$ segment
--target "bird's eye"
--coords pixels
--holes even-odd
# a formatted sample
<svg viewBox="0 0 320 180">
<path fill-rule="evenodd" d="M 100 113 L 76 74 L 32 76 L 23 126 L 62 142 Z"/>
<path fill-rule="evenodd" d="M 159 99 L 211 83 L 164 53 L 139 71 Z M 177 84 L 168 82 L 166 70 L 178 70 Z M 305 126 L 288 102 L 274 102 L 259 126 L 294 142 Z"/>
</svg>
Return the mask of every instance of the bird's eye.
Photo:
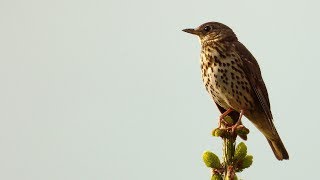
<svg viewBox="0 0 320 180">
<path fill-rule="evenodd" d="M 211 27 L 209 26 L 205 26 L 204 29 L 204 31 L 209 32 L 211 29 Z"/>
</svg>

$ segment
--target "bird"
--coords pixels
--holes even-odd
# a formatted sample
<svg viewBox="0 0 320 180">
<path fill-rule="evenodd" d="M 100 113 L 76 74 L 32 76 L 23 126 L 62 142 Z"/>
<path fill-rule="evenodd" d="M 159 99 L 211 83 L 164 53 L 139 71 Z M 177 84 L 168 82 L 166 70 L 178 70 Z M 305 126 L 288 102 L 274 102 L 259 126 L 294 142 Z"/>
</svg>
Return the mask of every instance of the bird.
<svg viewBox="0 0 320 180">
<path fill-rule="evenodd" d="M 202 79 L 206 89 L 222 114 L 219 116 L 219 125 L 225 116 L 232 114 L 234 117 L 238 117 L 237 122 L 232 127 L 232 131 L 238 126 L 242 124 L 241 119 L 244 116 L 252 122 L 255 126 L 266 138 L 275 156 L 279 160 L 289 160 L 289 155 L 274 125 L 267 89 L 262 77 L 260 68 L 255 58 L 245 46 L 240 42 L 232 29 L 226 25 L 218 22 L 207 22 L 196 28 L 183 29 L 182 31 L 198 36 L 200 41 L 201 47 L 200 59 Z"/>
</svg>

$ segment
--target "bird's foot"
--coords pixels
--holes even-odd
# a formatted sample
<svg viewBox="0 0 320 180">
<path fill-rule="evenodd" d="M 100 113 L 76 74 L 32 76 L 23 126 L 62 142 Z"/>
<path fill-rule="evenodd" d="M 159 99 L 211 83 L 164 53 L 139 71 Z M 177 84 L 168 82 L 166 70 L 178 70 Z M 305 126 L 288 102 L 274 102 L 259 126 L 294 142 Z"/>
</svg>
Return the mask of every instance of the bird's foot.
<svg viewBox="0 0 320 180">
<path fill-rule="evenodd" d="M 218 126 L 219 129 L 228 129 L 226 128 L 224 127 L 229 127 L 231 124 L 224 119 L 219 119 Z"/>
<path fill-rule="evenodd" d="M 244 113 L 244 112 L 242 109 L 240 112 L 239 118 L 236 123 L 230 126 L 229 124 L 225 124 L 227 125 L 227 129 L 226 127 L 227 130 L 231 130 L 231 133 L 235 133 L 235 131 L 237 128 L 241 128 L 245 126 L 242 125 L 242 121 L 241 120 Z"/>
<path fill-rule="evenodd" d="M 242 123 L 241 119 L 244 113 L 243 109 L 242 111 L 241 109 L 239 117 L 236 123 L 234 123 L 234 120 L 230 117 L 226 115 L 227 111 L 221 115 L 220 116 L 218 123 L 218 127 L 212 131 L 212 135 L 218 137 L 235 136 L 239 135 L 238 136 L 244 140 L 247 140 L 247 134 L 249 133 L 249 129 L 246 128 Z M 233 110 L 229 111 L 230 112 Z"/>
<path fill-rule="evenodd" d="M 245 126 L 240 123 L 240 124 L 235 123 L 237 124 L 235 124 L 231 126 L 226 128 L 226 130 L 231 130 L 231 133 L 235 133 L 237 129 L 242 128 Z"/>
<path fill-rule="evenodd" d="M 234 110 L 230 108 L 228 109 L 223 113 L 220 115 L 218 124 L 218 128 L 222 128 L 222 124 L 224 124 L 224 126 L 228 126 L 231 124 L 229 123 L 224 119 L 229 113 L 233 111 Z"/>
</svg>

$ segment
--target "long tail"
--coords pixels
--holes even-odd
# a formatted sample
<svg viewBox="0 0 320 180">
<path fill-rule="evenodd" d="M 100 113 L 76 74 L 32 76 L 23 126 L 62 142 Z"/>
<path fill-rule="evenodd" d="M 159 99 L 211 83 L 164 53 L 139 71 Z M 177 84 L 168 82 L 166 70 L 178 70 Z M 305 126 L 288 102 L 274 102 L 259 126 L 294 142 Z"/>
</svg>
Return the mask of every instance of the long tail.
<svg viewBox="0 0 320 180">
<path fill-rule="evenodd" d="M 287 151 L 283 143 L 280 138 L 280 136 L 278 139 L 274 140 L 269 140 L 267 137 L 267 140 L 272 149 L 272 150 L 274 153 L 274 154 L 278 160 L 289 159 L 289 156 Z"/>
<path fill-rule="evenodd" d="M 270 124 L 269 122 L 271 122 L 263 118 L 256 118 L 254 122 L 252 121 L 255 126 L 261 131 L 266 138 L 274 153 L 274 154 L 278 160 L 290 159 L 287 151 L 273 123 Z"/>
</svg>

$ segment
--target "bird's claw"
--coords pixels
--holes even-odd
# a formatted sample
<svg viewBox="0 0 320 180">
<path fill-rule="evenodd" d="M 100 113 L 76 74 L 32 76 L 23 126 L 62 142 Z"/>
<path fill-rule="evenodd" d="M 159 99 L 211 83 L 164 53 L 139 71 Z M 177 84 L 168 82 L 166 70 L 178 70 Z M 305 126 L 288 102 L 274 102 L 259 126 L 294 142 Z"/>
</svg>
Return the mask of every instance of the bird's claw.
<svg viewBox="0 0 320 180">
<path fill-rule="evenodd" d="M 221 127 L 221 123 L 219 123 L 220 125 L 218 128 L 222 130 L 232 131 L 231 132 L 233 135 L 235 133 L 237 129 L 242 128 L 245 126 L 240 123 L 237 123 L 231 126 L 223 127 Z"/>
</svg>

